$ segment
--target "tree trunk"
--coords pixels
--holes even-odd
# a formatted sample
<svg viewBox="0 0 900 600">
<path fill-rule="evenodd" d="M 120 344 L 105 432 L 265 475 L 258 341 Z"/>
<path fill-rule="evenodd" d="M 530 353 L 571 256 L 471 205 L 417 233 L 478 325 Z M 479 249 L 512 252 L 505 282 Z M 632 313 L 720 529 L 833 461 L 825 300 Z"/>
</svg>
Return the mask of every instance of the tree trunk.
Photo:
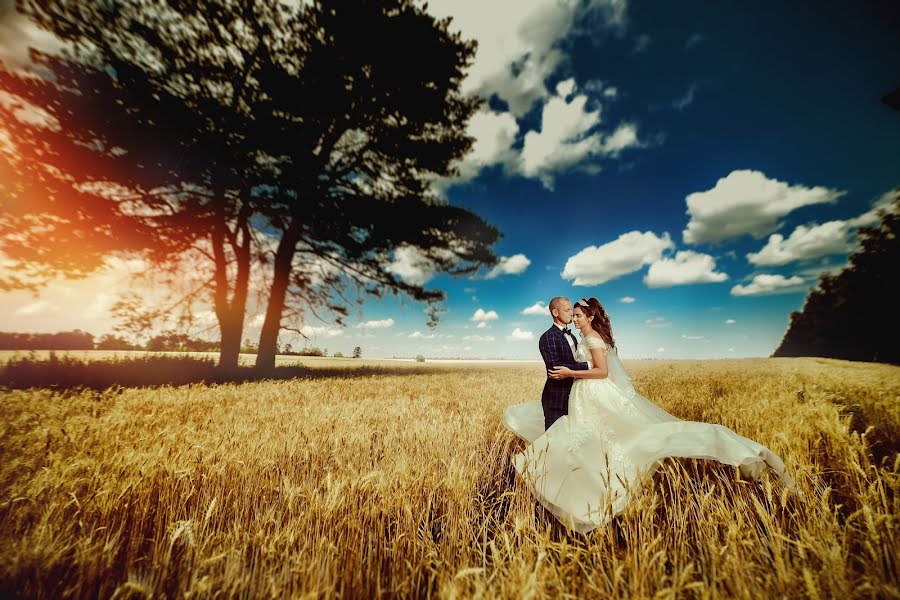
<svg viewBox="0 0 900 600">
<path fill-rule="evenodd" d="M 286 295 L 292 271 L 292 266 L 297 244 L 300 238 L 300 230 L 299 219 L 294 217 L 280 240 L 275 257 L 273 278 L 264 322 L 261 330 L 256 365 L 257 370 L 269 370 L 274 368 L 278 337 L 281 327 L 281 319 L 283 312 Z"/>
<path fill-rule="evenodd" d="M 241 342 L 241 336 L 243 327 L 243 319 L 233 319 L 219 320 L 221 333 L 219 369 L 224 370 L 236 370 L 238 365 Z"/>
<path fill-rule="evenodd" d="M 236 221 L 234 234 L 230 231 L 225 208 L 221 202 L 217 202 L 214 211 L 214 220 L 212 234 L 212 242 L 215 266 L 214 275 L 214 299 L 215 311 L 221 332 L 219 370 L 236 370 L 238 366 L 241 338 L 243 332 L 244 316 L 248 291 L 250 263 L 250 239 L 248 221 L 250 209 L 245 197 L 244 201 Z M 228 256 L 225 250 L 225 243 L 231 244 L 236 260 L 236 274 L 233 290 L 228 277 Z M 216 197 L 224 199 L 224 189 L 216 189 Z M 238 234 L 242 237 L 239 243 Z M 229 292 L 232 296 L 229 302 Z"/>
</svg>

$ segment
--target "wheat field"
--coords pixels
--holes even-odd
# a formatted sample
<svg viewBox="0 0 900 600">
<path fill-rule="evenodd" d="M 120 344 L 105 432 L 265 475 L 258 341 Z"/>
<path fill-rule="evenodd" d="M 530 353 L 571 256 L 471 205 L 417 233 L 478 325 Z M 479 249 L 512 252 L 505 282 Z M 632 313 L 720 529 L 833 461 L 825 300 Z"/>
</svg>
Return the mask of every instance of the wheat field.
<svg viewBox="0 0 900 600">
<path fill-rule="evenodd" d="M 787 494 L 774 474 L 766 470 L 758 482 L 740 481 L 734 468 L 706 461 L 668 460 L 610 526 L 583 536 L 566 531 L 536 502 L 510 468 L 510 459 L 524 444 L 500 425 L 506 405 L 538 399 L 544 375 L 540 365 L 382 365 L 377 373 L 358 368 L 367 361 L 331 363 L 327 376 L 239 383 L 59 391 L 44 388 L 0 389 L 0 486 L 0 593 L 5 597 L 67 598 L 310 598 L 329 597 L 542 598 L 575 597 L 900 598 L 897 561 L 900 554 L 900 462 L 898 458 L 900 367 L 819 359 L 748 359 L 740 360 L 626 362 L 638 391 L 682 419 L 721 423 L 769 447 L 784 460 L 804 497 Z"/>
</svg>

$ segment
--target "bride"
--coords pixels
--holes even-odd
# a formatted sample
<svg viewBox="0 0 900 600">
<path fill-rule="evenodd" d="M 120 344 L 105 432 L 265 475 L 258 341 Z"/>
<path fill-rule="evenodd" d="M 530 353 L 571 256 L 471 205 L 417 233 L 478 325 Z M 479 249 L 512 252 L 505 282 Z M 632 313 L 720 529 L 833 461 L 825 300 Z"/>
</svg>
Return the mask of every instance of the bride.
<svg viewBox="0 0 900 600">
<path fill-rule="evenodd" d="M 575 354 L 575 361 L 588 362 L 589 370 L 576 371 L 562 366 L 549 371 L 552 378 L 575 378 L 569 398 L 568 415 L 561 417 L 545 431 L 541 402 L 533 402 L 509 406 L 504 413 L 503 425 L 530 444 L 512 462 L 540 502 L 567 526 L 583 534 L 604 525 L 622 511 L 645 477 L 649 477 L 666 457 L 703 458 L 737 466 L 743 477 L 756 480 L 766 464 L 773 468 L 789 489 L 794 487 L 781 459 L 765 447 L 721 425 L 680 420 L 636 393 L 618 357 L 609 318 L 597 298 L 581 299 L 574 307 L 574 323 L 584 337 Z"/>
</svg>

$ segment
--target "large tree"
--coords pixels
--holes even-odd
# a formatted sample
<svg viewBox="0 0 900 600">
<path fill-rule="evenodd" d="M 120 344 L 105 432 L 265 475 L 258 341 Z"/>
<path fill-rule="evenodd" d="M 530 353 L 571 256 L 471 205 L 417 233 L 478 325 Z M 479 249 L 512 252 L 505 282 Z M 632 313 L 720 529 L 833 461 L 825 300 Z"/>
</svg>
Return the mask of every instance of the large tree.
<svg viewBox="0 0 900 600">
<path fill-rule="evenodd" d="M 69 43 L 64 57 L 35 54 L 42 76 L 26 76 L 6 70 L 1 74 L 3 89 L 46 112 L 45 123 L 17 120 L 10 133 L 15 157 L 27 146 L 30 157 L 8 161 L 18 174 L 3 201 L 16 207 L 16 218 L 0 221 L 0 228 L 12 233 L 33 222 L 35 235 L 4 250 L 17 264 L 45 274 L 85 275 L 102 264 L 104 255 L 118 251 L 141 252 L 178 279 L 189 252 L 209 261 L 210 285 L 185 294 L 188 300 L 209 288 L 219 324 L 223 367 L 237 364 L 252 265 L 269 259 L 274 267 L 258 365 L 271 365 L 288 294 L 296 310 L 323 308 L 346 312 L 343 291 L 349 283 L 368 293 L 404 292 L 419 300 L 438 301 L 443 294 L 395 277 L 390 268 L 393 250 L 414 248 L 439 270 L 467 272 L 495 260 L 489 248 L 499 233 L 471 213 L 440 202 L 429 193 L 428 180 L 453 173 L 450 164 L 470 146 L 463 128 L 476 103 L 459 97 L 458 85 L 473 49 L 408 2 L 363 2 L 350 9 L 337 2 L 318 2 L 292 9 L 277 1 L 234 4 L 226 1 L 77 3 L 20 1 L 18 8 Z M 100 226 L 108 242 L 72 250 L 85 267 L 75 272 L 70 261 L 47 260 L 57 237 L 90 238 Z M 54 207 L 29 204 L 24 189 L 38 196 L 51 184 L 60 189 Z M 421 61 L 404 62 L 410 52 L 428 54 L 432 66 L 420 69 Z M 7 285 L 35 284 L 33 278 L 7 281 Z M 59 225 L 53 235 L 40 236 L 49 223 Z"/>
<path fill-rule="evenodd" d="M 900 346 L 896 343 L 900 332 L 895 316 L 896 299 L 892 291 L 900 257 L 900 189 L 892 191 L 893 201 L 889 207 L 880 211 L 881 222 L 874 226 L 861 228 L 857 233 L 859 248 L 850 257 L 848 266 L 836 275 L 821 275 L 817 286 L 810 291 L 801 310 L 792 313 L 789 326 L 774 356 L 819 356 L 851 360 L 900 363 Z"/>
<path fill-rule="evenodd" d="M 256 365 L 271 368 L 285 312 L 297 306 L 313 308 L 324 305 L 340 314 L 344 298 L 334 293 L 349 284 L 366 293 L 401 292 L 432 304 L 444 294 L 403 280 L 391 267 L 398 251 L 426 263 L 430 269 L 462 274 L 495 260 L 489 248 L 499 233 L 472 213 L 447 204 L 430 191 L 433 179 L 454 174 L 453 164 L 471 147 L 464 128 L 479 101 L 462 96 L 459 89 L 465 70 L 474 55 L 474 45 L 448 32 L 448 21 L 438 22 L 411 3 L 371 0 L 353 3 L 323 2 L 307 15 L 312 34 L 289 68 L 279 64 L 258 74 L 264 87 L 282 92 L 271 98 L 271 110 L 260 111 L 270 119 L 265 128 L 278 132 L 283 145 L 277 152 L 283 171 L 272 201 L 262 209 L 278 241 L 274 254 L 274 269 Z M 318 286 L 310 281 L 309 264 L 319 267 Z M 409 60 L 412 53 L 428 60 Z"/>
</svg>

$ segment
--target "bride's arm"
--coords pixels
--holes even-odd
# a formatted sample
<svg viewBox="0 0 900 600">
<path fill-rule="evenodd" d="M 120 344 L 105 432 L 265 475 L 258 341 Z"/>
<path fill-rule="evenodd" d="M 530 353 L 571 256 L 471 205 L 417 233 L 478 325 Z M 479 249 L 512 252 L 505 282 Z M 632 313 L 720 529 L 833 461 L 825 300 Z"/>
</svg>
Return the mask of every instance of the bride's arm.
<svg viewBox="0 0 900 600">
<path fill-rule="evenodd" d="M 580 370 L 576 371 L 565 367 L 556 368 L 551 370 L 551 378 L 560 379 L 570 377 L 577 379 L 602 379 L 608 377 L 608 365 L 605 353 L 602 348 L 591 348 L 590 350 L 594 366 L 587 370 Z"/>
</svg>

